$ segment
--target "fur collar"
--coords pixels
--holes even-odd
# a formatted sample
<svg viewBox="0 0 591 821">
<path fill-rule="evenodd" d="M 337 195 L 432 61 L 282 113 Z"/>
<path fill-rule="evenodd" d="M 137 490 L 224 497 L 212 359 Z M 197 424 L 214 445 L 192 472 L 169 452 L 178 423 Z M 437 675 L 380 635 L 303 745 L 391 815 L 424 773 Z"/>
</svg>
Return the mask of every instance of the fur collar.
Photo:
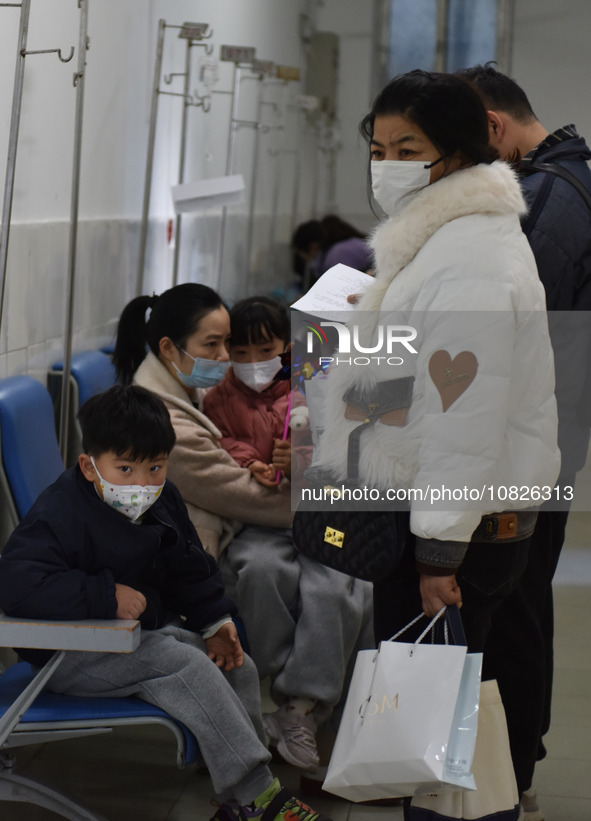
<svg viewBox="0 0 591 821">
<path fill-rule="evenodd" d="M 134 383 L 139 385 L 157 394 L 163 401 L 176 407 L 195 418 L 197 422 L 217 439 L 221 438 L 221 434 L 218 428 L 199 410 L 195 407 L 186 391 L 154 354 L 150 350 L 134 375 Z"/>
<path fill-rule="evenodd" d="M 496 161 L 490 165 L 482 164 L 457 171 L 420 191 L 409 203 L 400 214 L 381 223 L 372 235 L 370 242 L 375 254 L 376 268 L 376 281 L 365 293 L 358 305 L 358 311 L 378 311 L 385 294 L 393 280 L 412 260 L 429 239 L 445 224 L 459 217 L 482 213 L 522 215 L 527 210 L 516 175 L 506 162 Z"/>
</svg>

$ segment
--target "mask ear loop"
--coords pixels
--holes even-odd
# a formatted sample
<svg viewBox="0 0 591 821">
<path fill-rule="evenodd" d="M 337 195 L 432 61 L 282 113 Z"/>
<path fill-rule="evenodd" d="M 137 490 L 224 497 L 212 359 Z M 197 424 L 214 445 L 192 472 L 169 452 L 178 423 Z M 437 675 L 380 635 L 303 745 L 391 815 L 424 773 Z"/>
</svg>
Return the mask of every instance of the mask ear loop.
<svg viewBox="0 0 591 821">
<path fill-rule="evenodd" d="M 100 481 L 103 486 L 104 482 L 103 478 L 99 472 L 95 462 L 94 457 L 90 456 L 91 462 Z"/>
<path fill-rule="evenodd" d="M 184 349 L 179 345 L 175 345 L 178 349 L 179 350 L 186 355 L 195 362 L 196 361 L 198 357 L 195 357 L 191 355 Z"/>
<path fill-rule="evenodd" d="M 424 169 L 428 169 L 429 170 L 441 162 L 445 159 L 446 159 L 447 155 L 443 155 L 438 159 L 429 164 L 424 164 Z"/>
</svg>

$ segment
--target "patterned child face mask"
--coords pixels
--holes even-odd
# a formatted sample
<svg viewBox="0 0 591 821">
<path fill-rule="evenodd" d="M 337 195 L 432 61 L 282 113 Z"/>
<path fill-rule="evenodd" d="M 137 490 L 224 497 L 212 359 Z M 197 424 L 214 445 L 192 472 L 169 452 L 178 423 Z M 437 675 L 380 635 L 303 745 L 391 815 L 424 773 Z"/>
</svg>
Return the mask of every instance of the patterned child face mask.
<svg viewBox="0 0 591 821">
<path fill-rule="evenodd" d="M 152 506 L 161 494 L 164 484 L 158 485 L 121 485 L 106 482 L 99 472 L 93 457 L 90 458 L 99 478 L 104 502 L 134 522 Z"/>
</svg>

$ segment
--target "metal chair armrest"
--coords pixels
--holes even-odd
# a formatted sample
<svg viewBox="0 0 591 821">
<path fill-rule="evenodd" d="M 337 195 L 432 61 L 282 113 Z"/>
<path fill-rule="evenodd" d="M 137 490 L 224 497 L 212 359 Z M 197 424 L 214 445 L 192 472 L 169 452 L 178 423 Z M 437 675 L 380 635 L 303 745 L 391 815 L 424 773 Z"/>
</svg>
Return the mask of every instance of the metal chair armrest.
<svg viewBox="0 0 591 821">
<path fill-rule="evenodd" d="M 54 621 L 9 617 L 0 613 L 0 647 L 15 647 L 41 649 L 66 650 L 98 652 L 133 652 L 140 643 L 141 630 L 139 621 L 117 619 L 106 620 Z"/>
</svg>

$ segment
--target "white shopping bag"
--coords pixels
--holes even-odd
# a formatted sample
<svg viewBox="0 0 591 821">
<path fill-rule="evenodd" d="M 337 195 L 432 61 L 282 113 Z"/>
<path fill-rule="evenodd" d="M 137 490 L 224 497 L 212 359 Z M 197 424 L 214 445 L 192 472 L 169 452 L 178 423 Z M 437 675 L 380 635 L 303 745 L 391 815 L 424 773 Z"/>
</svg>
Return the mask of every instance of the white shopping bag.
<svg viewBox="0 0 591 821">
<path fill-rule="evenodd" d="M 362 651 L 358 655 L 347 699 L 323 788 L 351 801 L 359 801 L 412 795 L 418 792 L 432 792 L 444 788 L 474 789 L 469 773 L 475 740 L 475 730 L 480 674 L 480 659 L 470 659 L 462 691 L 467 693 L 465 704 L 458 701 L 466 659 L 466 647 L 461 645 L 420 644 L 420 639 L 413 644 L 396 641 L 383 642 L 378 650 Z M 464 726 L 458 735 L 452 733 L 454 720 Z M 458 746 L 462 733 L 473 736 Z"/>
<path fill-rule="evenodd" d="M 477 786 L 476 791 L 448 792 L 432 795 L 413 796 L 409 812 L 409 821 L 491 821 L 514 818 L 519 814 L 519 799 L 513 767 L 504 709 L 496 680 L 482 681 L 478 722 L 478 734 L 472 767 Z"/>
</svg>

